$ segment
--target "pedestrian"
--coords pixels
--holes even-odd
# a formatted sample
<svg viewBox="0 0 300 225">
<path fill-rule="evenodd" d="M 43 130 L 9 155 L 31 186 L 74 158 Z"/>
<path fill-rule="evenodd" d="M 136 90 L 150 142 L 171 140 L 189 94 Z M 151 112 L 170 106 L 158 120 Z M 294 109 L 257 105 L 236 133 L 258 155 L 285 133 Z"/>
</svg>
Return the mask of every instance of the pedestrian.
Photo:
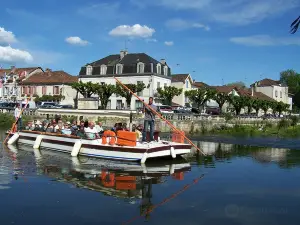
<svg viewBox="0 0 300 225">
<path fill-rule="evenodd" d="M 145 114 L 144 121 L 143 134 L 142 141 L 145 142 L 147 142 L 146 141 L 148 126 L 150 127 L 150 142 L 153 141 L 154 141 L 154 128 L 155 114 L 153 111 L 157 111 L 157 107 L 153 104 L 153 97 L 151 97 L 150 96 L 149 101 L 148 105 L 154 110 L 147 109 L 149 108 L 144 106 L 143 111 Z"/>
<path fill-rule="evenodd" d="M 20 131 L 22 128 L 22 117 L 21 113 L 22 115 L 22 111 L 20 105 L 21 104 L 17 104 L 16 109 L 15 107 L 14 115 L 17 125 L 17 131 Z"/>
</svg>

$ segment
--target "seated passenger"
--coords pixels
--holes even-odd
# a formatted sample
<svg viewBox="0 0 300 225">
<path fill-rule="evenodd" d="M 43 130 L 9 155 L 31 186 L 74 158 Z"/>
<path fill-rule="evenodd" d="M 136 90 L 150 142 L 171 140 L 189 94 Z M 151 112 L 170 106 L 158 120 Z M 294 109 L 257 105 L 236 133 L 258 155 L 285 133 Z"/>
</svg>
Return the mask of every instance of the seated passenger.
<svg viewBox="0 0 300 225">
<path fill-rule="evenodd" d="M 58 122 L 56 126 L 55 127 L 55 132 L 57 133 L 61 133 L 61 132 L 64 128 L 62 120 L 58 120 Z"/>
<path fill-rule="evenodd" d="M 40 123 L 40 121 L 36 121 L 34 125 L 34 127 L 33 131 L 42 131 L 41 121 Z"/>
<path fill-rule="evenodd" d="M 77 132 L 76 135 L 81 138 L 86 138 L 85 131 L 83 130 L 85 130 L 84 126 L 81 126 Z"/>
<path fill-rule="evenodd" d="M 30 130 L 30 131 L 34 130 L 35 127 L 33 123 L 32 122 L 28 122 L 25 128 L 26 130 Z"/>
<path fill-rule="evenodd" d="M 97 125 L 95 125 L 95 129 L 96 128 L 99 135 L 103 133 L 104 131 L 103 126 L 102 128 L 102 123 L 100 122 L 99 121 Z"/>
<path fill-rule="evenodd" d="M 128 124 L 124 123 L 122 125 L 122 130 L 125 131 L 129 131 L 128 127 L 127 129 L 127 125 Z"/>
<path fill-rule="evenodd" d="M 69 135 L 71 135 L 72 132 L 69 125 L 67 124 L 65 124 L 64 129 L 61 130 L 62 134 Z"/>
<path fill-rule="evenodd" d="M 132 132 L 135 132 L 136 134 L 137 140 L 140 141 L 142 137 L 142 133 L 137 129 L 135 124 L 133 124 L 132 128 Z"/>
<path fill-rule="evenodd" d="M 88 139 L 94 139 L 99 138 L 99 135 L 96 128 L 95 129 L 95 124 L 93 122 L 89 122 L 88 125 L 89 125 L 88 127 L 84 129 L 86 135 Z"/>
</svg>

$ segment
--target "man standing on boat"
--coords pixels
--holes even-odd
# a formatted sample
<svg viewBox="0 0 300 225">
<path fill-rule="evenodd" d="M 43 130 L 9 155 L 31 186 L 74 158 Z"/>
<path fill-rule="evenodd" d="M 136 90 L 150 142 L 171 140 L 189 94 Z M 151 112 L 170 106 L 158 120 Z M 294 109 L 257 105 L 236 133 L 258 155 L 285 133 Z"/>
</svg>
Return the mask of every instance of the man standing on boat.
<svg viewBox="0 0 300 225">
<path fill-rule="evenodd" d="M 154 141 L 154 129 L 155 113 L 151 110 L 144 106 L 143 111 L 145 113 L 144 122 L 143 134 L 141 135 L 143 136 L 142 139 L 143 142 L 146 142 L 148 126 L 150 127 L 150 142 L 153 141 Z M 156 112 L 157 111 L 157 107 L 153 104 L 153 97 L 151 97 L 150 96 L 148 105 Z"/>
<path fill-rule="evenodd" d="M 20 131 L 22 128 L 22 117 L 21 113 L 22 111 L 20 105 L 21 104 L 17 104 L 16 109 L 15 107 L 14 115 L 17 125 L 17 131 Z"/>
</svg>

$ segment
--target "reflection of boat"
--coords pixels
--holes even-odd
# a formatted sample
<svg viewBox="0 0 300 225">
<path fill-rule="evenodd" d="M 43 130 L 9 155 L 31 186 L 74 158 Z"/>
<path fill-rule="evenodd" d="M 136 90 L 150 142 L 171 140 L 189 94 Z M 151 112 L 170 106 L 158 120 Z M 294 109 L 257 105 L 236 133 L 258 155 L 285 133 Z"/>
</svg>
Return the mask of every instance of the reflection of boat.
<svg viewBox="0 0 300 225">
<path fill-rule="evenodd" d="M 132 146 L 126 145 L 118 145 L 118 140 L 123 139 L 118 137 L 116 143 L 112 143 L 108 140 L 109 144 L 105 144 L 106 139 L 93 139 L 95 140 L 81 139 L 79 137 L 68 135 L 60 135 L 49 133 L 44 133 L 32 131 L 23 131 L 14 134 L 7 143 L 12 144 L 15 142 L 23 144 L 27 144 L 32 146 L 52 149 L 54 150 L 71 154 L 75 156 L 79 155 L 91 157 L 113 159 L 131 161 L 138 161 L 145 162 L 148 158 L 171 157 L 175 158 L 177 156 L 190 153 L 191 148 L 190 144 L 179 143 L 166 141 L 160 141 L 148 143 L 141 143 L 131 140 L 126 142 L 134 143 Z"/>
<path fill-rule="evenodd" d="M 84 157 L 81 156 L 75 159 L 69 157 L 65 154 L 42 149 L 37 155 L 37 151 L 35 151 L 36 164 L 37 170 L 46 175 L 53 178 L 57 181 L 72 184 L 76 187 L 83 188 L 95 191 L 101 192 L 107 195 L 123 198 L 140 198 L 144 199 L 151 195 L 152 185 L 164 182 L 163 181 L 163 176 L 168 176 L 171 174 L 174 179 L 183 180 L 185 171 L 190 171 L 191 165 L 184 160 L 176 160 L 171 163 L 166 163 L 162 161 L 157 163 L 151 162 L 143 165 L 133 162 L 122 162 Z M 19 146 L 18 156 L 25 158 L 25 156 L 32 152 L 32 148 L 25 146 Z M 143 200 L 143 202 L 149 202 L 149 198 L 148 200 Z"/>
</svg>

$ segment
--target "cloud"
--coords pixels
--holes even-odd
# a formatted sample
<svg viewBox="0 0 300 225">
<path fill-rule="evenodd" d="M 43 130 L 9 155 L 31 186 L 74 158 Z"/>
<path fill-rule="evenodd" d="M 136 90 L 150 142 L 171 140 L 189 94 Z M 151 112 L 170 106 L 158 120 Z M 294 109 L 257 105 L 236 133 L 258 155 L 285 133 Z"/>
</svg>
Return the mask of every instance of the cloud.
<svg viewBox="0 0 300 225">
<path fill-rule="evenodd" d="M 0 62 L 8 63 L 12 63 L 21 62 L 29 63 L 33 61 L 33 57 L 32 56 L 29 52 L 18 49 L 15 49 L 10 46 L 5 46 L 7 47 L 0 46 Z"/>
<path fill-rule="evenodd" d="M 287 12 L 300 6 L 300 0 L 251 0 L 252 1 L 244 0 L 226 0 L 228 1 L 220 0 L 169 0 L 143 0 L 143 3 L 139 0 L 131 0 L 131 4 L 132 3 L 140 7 L 157 6 L 162 6 L 169 9 L 174 10 L 188 10 L 204 17 L 209 20 L 217 21 L 218 22 L 233 25 L 245 25 L 262 21 L 266 19 L 281 15 Z"/>
<path fill-rule="evenodd" d="M 237 44 L 248 46 L 279 46 L 296 45 L 300 45 L 300 38 L 298 37 L 285 37 L 281 38 L 276 37 L 272 37 L 268 35 L 252 35 L 254 36 L 242 37 L 234 37 L 230 38 L 230 41 Z"/>
<path fill-rule="evenodd" d="M 109 35 L 114 36 L 119 36 L 134 37 L 147 38 L 152 37 L 152 36 L 155 31 L 153 28 L 149 28 L 149 27 L 145 25 L 143 26 L 139 24 L 136 24 L 132 26 L 128 25 L 121 25 L 113 29 L 109 32 Z"/>
<path fill-rule="evenodd" d="M 165 22 L 165 26 L 169 28 L 174 30 L 179 31 L 192 28 L 202 28 L 207 31 L 211 30 L 210 29 L 210 27 L 200 23 L 195 23 L 191 21 L 185 20 L 178 18 L 173 18 L 175 19 L 171 19 Z"/>
<path fill-rule="evenodd" d="M 4 28 L 0 27 L 0 44 L 9 44 L 17 42 L 17 40 L 14 34 L 10 31 L 6 31 Z"/>
<path fill-rule="evenodd" d="M 73 36 L 71 37 L 69 37 L 65 39 L 66 42 L 72 45 L 74 45 L 85 46 L 89 44 L 89 42 L 80 38 L 81 37 Z"/>
<path fill-rule="evenodd" d="M 173 46 L 174 44 L 174 42 L 172 41 L 165 41 L 164 44 L 168 46 Z"/>
</svg>

